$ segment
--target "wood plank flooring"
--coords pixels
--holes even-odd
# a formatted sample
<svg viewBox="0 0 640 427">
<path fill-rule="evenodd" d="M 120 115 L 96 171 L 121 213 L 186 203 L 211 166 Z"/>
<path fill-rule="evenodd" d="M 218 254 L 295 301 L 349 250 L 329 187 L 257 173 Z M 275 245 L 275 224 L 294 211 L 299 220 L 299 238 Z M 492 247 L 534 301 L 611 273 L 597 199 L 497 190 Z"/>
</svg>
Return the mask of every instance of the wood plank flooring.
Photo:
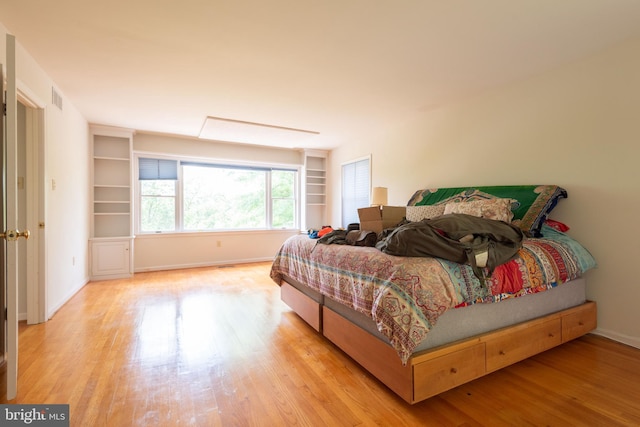
<svg viewBox="0 0 640 427">
<path fill-rule="evenodd" d="M 8 403 L 70 403 L 71 426 L 490 426 L 616 426 L 640 425 L 640 350 L 592 335 L 586 336 L 413 406 L 408 405 L 307 325 L 279 300 L 279 287 L 268 277 L 270 263 L 257 263 L 224 268 L 206 268 L 137 274 L 130 279 L 89 283 L 47 323 L 33 326 L 20 325 L 18 398 Z"/>
</svg>

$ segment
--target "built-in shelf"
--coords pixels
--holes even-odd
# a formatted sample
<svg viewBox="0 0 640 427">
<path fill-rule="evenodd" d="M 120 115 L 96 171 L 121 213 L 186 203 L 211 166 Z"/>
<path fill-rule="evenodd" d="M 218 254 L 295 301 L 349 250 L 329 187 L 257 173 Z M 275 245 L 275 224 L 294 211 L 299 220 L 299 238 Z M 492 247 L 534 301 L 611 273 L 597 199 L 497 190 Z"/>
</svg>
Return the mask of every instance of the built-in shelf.
<svg viewBox="0 0 640 427">
<path fill-rule="evenodd" d="M 304 162 L 304 220 L 303 229 L 318 229 L 326 224 L 326 184 L 327 154 L 323 151 L 306 151 Z"/>
<path fill-rule="evenodd" d="M 91 273 L 92 278 L 99 279 L 125 277 L 132 274 L 133 219 L 132 198 L 132 131 L 105 127 L 96 126 L 91 129 L 92 143 L 92 226 L 90 247 L 92 264 Z"/>
</svg>

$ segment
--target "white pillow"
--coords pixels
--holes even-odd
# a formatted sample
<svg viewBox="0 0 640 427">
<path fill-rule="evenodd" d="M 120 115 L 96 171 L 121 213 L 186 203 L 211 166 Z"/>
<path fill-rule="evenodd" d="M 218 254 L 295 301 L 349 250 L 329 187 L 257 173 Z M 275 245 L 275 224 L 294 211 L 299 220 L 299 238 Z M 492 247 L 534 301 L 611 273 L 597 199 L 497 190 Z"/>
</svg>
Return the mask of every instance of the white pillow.
<svg viewBox="0 0 640 427">
<path fill-rule="evenodd" d="M 420 221 L 424 219 L 430 219 L 444 214 L 445 205 L 441 204 L 439 205 L 410 206 L 406 206 L 406 220 L 414 222 Z"/>
<path fill-rule="evenodd" d="M 513 218 L 513 213 L 511 209 L 511 206 L 514 201 L 513 199 L 493 198 L 492 199 L 468 201 L 464 202 L 453 202 L 445 205 L 444 214 L 449 214 L 454 213 L 465 214 L 483 218 L 502 221 L 510 223 Z"/>
</svg>

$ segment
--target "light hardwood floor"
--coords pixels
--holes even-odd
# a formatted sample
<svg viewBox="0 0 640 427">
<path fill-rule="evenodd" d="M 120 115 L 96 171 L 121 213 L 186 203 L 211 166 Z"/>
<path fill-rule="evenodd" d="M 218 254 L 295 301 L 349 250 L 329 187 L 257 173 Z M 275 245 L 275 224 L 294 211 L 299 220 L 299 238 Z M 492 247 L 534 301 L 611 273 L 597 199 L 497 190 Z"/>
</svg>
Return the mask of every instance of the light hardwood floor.
<svg viewBox="0 0 640 427">
<path fill-rule="evenodd" d="M 206 268 L 137 274 L 131 279 L 89 283 L 47 323 L 33 326 L 20 325 L 18 398 L 8 403 L 70 403 L 71 426 L 293 426 L 412 426 L 416 425 L 471 426 L 595 426 L 640 425 L 640 351 L 591 334 L 412 406 L 405 403 L 295 315 L 279 298 L 279 288 L 268 276 L 270 263 L 257 263 L 224 268 Z"/>
</svg>

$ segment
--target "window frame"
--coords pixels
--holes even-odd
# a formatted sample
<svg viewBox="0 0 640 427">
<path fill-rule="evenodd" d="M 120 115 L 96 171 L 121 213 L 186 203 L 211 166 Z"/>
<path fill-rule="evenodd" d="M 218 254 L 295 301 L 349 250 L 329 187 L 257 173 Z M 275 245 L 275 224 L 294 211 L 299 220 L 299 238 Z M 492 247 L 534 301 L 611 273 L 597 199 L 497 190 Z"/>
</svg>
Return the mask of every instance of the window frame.
<svg viewBox="0 0 640 427">
<path fill-rule="evenodd" d="M 142 207 L 141 209 L 143 195 L 141 187 L 143 180 L 138 179 L 135 187 L 137 194 L 135 202 L 136 222 L 136 227 L 134 228 L 138 234 L 148 234 L 171 233 L 176 231 L 181 223 L 179 218 L 181 211 L 177 202 L 179 199 L 179 192 L 182 190 L 178 184 L 178 179 L 174 180 L 169 180 L 173 183 L 174 189 L 174 196 L 172 196 L 174 200 L 174 229 L 172 230 L 141 231 L 142 219 Z"/>
<path fill-rule="evenodd" d="M 147 152 L 134 152 L 134 167 L 132 171 L 134 183 L 134 217 L 135 221 L 134 228 L 136 234 L 143 235 L 155 235 L 180 234 L 234 232 L 243 231 L 284 231 L 299 230 L 301 214 L 301 165 L 267 163 L 235 162 L 210 158 L 197 158 L 175 155 L 159 154 Z M 184 195 L 183 164 L 195 165 L 199 164 L 225 168 L 226 165 L 231 169 L 262 170 L 266 172 L 265 183 L 265 217 L 266 227 L 252 228 L 233 228 L 198 230 L 184 230 Z M 142 196 L 139 175 L 139 158 L 146 158 L 177 161 L 177 180 L 175 180 L 176 191 L 175 200 L 175 229 L 166 231 L 142 231 L 141 204 Z M 289 171 L 295 173 L 293 194 L 294 208 L 294 225 L 290 228 L 272 227 L 273 203 L 271 174 L 272 170 Z"/>
</svg>

